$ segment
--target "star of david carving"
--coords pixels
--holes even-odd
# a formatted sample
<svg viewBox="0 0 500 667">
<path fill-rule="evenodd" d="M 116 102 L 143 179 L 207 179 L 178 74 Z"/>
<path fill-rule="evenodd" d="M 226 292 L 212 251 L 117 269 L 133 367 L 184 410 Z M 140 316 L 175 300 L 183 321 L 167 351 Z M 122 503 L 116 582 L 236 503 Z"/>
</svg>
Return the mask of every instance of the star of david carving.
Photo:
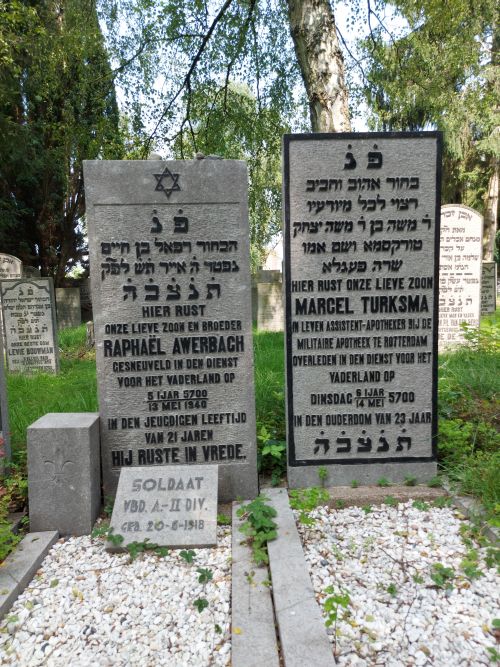
<svg viewBox="0 0 500 667">
<path fill-rule="evenodd" d="M 153 174 L 157 182 L 155 189 L 155 191 L 163 191 L 168 199 L 173 191 L 180 191 L 180 186 L 178 182 L 180 174 L 173 174 L 166 166 L 164 170 L 161 174 Z M 167 179 L 165 183 L 163 183 L 163 179 Z M 166 184 L 169 187 L 165 187 Z"/>
</svg>

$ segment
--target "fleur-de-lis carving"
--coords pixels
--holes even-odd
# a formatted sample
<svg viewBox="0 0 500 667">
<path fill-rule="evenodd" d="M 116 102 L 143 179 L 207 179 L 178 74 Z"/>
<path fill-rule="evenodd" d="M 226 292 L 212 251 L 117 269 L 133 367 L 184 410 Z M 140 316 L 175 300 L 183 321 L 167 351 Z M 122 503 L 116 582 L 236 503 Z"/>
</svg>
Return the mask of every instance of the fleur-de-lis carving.
<svg viewBox="0 0 500 667">
<path fill-rule="evenodd" d="M 50 481 L 58 485 L 65 483 L 69 483 L 71 479 L 75 478 L 77 475 L 76 464 L 70 460 L 63 461 L 62 455 L 55 456 L 56 461 L 46 460 L 45 459 L 44 464 L 50 477 Z"/>
</svg>

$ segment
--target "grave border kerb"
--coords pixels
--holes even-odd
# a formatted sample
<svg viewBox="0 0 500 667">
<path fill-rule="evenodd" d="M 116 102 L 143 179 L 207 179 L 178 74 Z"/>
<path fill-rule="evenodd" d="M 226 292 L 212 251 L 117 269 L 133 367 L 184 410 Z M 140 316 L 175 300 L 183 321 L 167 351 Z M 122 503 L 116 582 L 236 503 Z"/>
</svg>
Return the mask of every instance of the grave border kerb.
<svg viewBox="0 0 500 667">
<path fill-rule="evenodd" d="M 284 134 L 282 143 L 283 165 L 284 266 L 285 326 L 286 401 L 287 409 L 286 427 L 287 431 L 287 450 L 288 466 L 297 468 L 306 466 L 331 465 L 341 465 L 426 462 L 437 462 L 438 414 L 437 409 L 438 375 L 439 259 L 440 236 L 441 188 L 443 132 L 437 130 L 432 131 L 398 132 L 357 132 Z M 434 248 L 433 326 L 432 395 L 431 440 L 431 456 L 409 457 L 366 458 L 348 459 L 326 459 L 304 460 L 296 458 L 293 423 L 293 371 L 287 360 L 292 354 L 291 290 L 290 199 L 290 143 L 297 141 L 304 141 L 330 139 L 349 140 L 348 139 L 365 139 L 436 138 L 436 182 Z"/>
</svg>

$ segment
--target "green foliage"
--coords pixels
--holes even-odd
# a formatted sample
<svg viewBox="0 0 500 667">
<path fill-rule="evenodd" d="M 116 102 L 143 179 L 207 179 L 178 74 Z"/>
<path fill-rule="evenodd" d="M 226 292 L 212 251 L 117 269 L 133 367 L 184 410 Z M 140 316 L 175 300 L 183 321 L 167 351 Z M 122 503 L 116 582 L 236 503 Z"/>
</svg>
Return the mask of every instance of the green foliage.
<svg viewBox="0 0 500 667">
<path fill-rule="evenodd" d="M 213 579 L 213 571 L 208 568 L 197 568 L 197 571 L 199 575 L 198 580 L 199 583 L 203 584 L 207 583 Z"/>
<path fill-rule="evenodd" d="M 465 558 L 461 562 L 460 566 L 466 577 L 471 580 L 477 579 L 485 575 L 479 568 L 479 560 L 478 553 L 476 549 L 470 549 L 467 553 Z"/>
<path fill-rule="evenodd" d="M 427 511 L 430 509 L 430 505 L 426 502 L 421 500 L 415 500 L 412 505 L 415 508 L 422 511 Z"/>
<path fill-rule="evenodd" d="M 194 550 L 181 550 L 179 553 L 180 556 L 186 563 L 191 564 L 194 562 L 195 555 L 196 555 Z"/>
<path fill-rule="evenodd" d="M 204 609 L 206 609 L 209 605 L 208 601 L 204 598 L 199 598 L 195 600 L 194 599 L 193 604 L 199 613 L 202 613 Z"/>
<path fill-rule="evenodd" d="M 389 495 L 385 497 L 383 502 L 384 504 L 392 507 L 396 507 L 398 504 L 398 500 L 393 496 Z"/>
<path fill-rule="evenodd" d="M 359 486 L 359 482 L 356 480 L 352 480 L 350 485 L 352 489 L 353 488 L 358 488 Z"/>
<path fill-rule="evenodd" d="M 82 160 L 106 157 L 120 157 L 123 151 L 118 124 L 118 113 L 113 82 L 94 3 L 87 0 L 64 0 L 60 2 L 30 3 L 15 1 L 3 6 L 0 29 L 0 120 L 2 177 L 0 181 L 0 248 L 21 258 L 24 264 L 41 266 L 42 275 L 53 275 L 56 285 L 62 284 L 66 271 L 85 257 L 85 238 L 82 220 L 84 213 L 84 199 L 82 177 Z"/>
<path fill-rule="evenodd" d="M 406 475 L 405 477 L 404 484 L 407 486 L 415 486 L 417 483 L 417 478 L 413 475 Z"/>
<path fill-rule="evenodd" d="M 278 484 L 286 469 L 286 446 L 285 442 L 273 439 L 272 434 L 265 425 L 261 425 L 257 433 L 258 449 L 258 467 L 259 471 L 267 470 L 272 472 L 272 481 L 273 485 Z"/>
<path fill-rule="evenodd" d="M 442 486 L 442 482 L 440 476 L 436 476 L 432 478 L 427 482 L 427 486 L 430 488 L 439 488 Z"/>
<path fill-rule="evenodd" d="M 368 514 L 372 512 L 372 508 L 371 505 L 365 505 L 361 508 L 365 514 Z"/>
<path fill-rule="evenodd" d="M 248 504 L 241 507 L 237 510 L 237 516 L 244 520 L 239 529 L 246 537 L 251 547 L 254 561 L 257 565 L 268 563 L 267 542 L 276 538 L 277 534 L 276 530 L 277 526 L 273 519 L 276 515 L 276 510 L 265 502 L 267 498 L 260 495 Z"/>
<path fill-rule="evenodd" d="M 326 628 L 336 624 L 339 618 L 339 609 L 347 609 L 351 601 L 350 596 L 348 591 L 340 588 L 337 592 L 333 586 L 330 586 L 325 589 L 325 593 L 328 595 L 323 604 L 323 608 L 327 618 L 325 622 Z"/>
<path fill-rule="evenodd" d="M 318 471 L 318 477 L 322 486 L 323 488 L 328 477 L 328 471 L 326 467 L 327 466 L 319 466 Z"/>
<path fill-rule="evenodd" d="M 330 497 L 327 491 L 320 487 L 309 487 L 311 488 L 295 489 L 289 489 L 290 505 L 292 509 L 310 512 L 318 506 L 327 504 Z"/>
<path fill-rule="evenodd" d="M 223 513 L 218 513 L 217 516 L 217 524 L 220 525 L 231 525 L 231 517 Z"/>
<path fill-rule="evenodd" d="M 442 508 L 449 507 L 452 503 L 452 499 L 449 497 L 445 496 L 441 496 L 432 501 L 432 506 L 436 508 Z"/>
<path fill-rule="evenodd" d="M 392 583 L 388 585 L 386 590 L 392 597 L 396 596 L 398 591 L 397 586 L 393 583 Z"/>
<path fill-rule="evenodd" d="M 385 477 L 381 477 L 377 482 L 377 486 L 382 487 L 387 487 L 391 486 L 391 485 L 390 481 L 386 478 Z"/>
<path fill-rule="evenodd" d="M 435 563 L 432 565 L 430 577 L 435 584 L 438 588 L 447 589 L 452 589 L 452 582 L 455 577 L 455 573 L 453 569 L 444 566 L 440 563 Z"/>
</svg>

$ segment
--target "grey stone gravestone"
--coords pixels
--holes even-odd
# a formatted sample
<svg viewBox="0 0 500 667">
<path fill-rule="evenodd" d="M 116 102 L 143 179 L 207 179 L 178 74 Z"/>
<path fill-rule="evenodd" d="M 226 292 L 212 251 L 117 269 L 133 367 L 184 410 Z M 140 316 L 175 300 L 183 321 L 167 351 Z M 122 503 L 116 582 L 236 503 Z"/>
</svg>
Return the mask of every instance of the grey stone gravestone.
<svg viewBox="0 0 500 667">
<path fill-rule="evenodd" d="M 0 334 L 0 474 L 3 474 L 11 458 L 10 432 L 7 395 L 7 391 L 5 373 L 5 359 L 2 338 Z"/>
<path fill-rule="evenodd" d="M 30 517 L 30 530 L 35 531 L 57 530 L 61 535 L 78 535 L 89 534 L 98 515 L 101 503 L 99 434 L 99 415 L 95 413 L 48 413 L 32 424 L 27 430 L 29 511 Z"/>
<path fill-rule="evenodd" d="M 2 309 L 6 340 L 6 354 L 8 367 L 11 371 L 28 372 L 36 371 L 53 372 L 58 372 L 58 364 L 57 329 L 55 321 L 55 303 L 52 279 L 48 278 L 4 281 L 0 283 L 0 289 L 2 301 Z"/>
<path fill-rule="evenodd" d="M 464 342 L 463 331 L 460 325 L 464 322 L 473 327 L 479 327 L 481 300 L 481 277 L 483 220 L 481 215 L 469 207 L 454 204 L 441 206 L 440 257 L 439 280 L 439 350 L 451 349 Z"/>
<path fill-rule="evenodd" d="M 114 493 L 122 466 L 213 463 L 219 465 L 219 496 L 223 501 L 256 496 L 257 486 L 253 376 L 246 165 L 242 162 L 226 160 L 200 160 L 172 162 L 148 161 L 84 162 L 100 411 L 103 479 L 106 495 Z"/>
<path fill-rule="evenodd" d="M 80 288 L 56 288 L 55 292 L 58 329 L 70 328 L 79 326 L 81 323 Z"/>
<path fill-rule="evenodd" d="M 8 254 L 0 253 L 0 280 L 13 279 L 17 279 L 22 277 L 23 269 L 21 260 L 13 256 Z"/>
<path fill-rule="evenodd" d="M 288 135 L 284 140 L 284 160 L 288 480 L 291 487 L 317 485 L 320 465 L 327 470 L 326 484 L 373 483 L 383 476 L 397 482 L 410 474 L 424 480 L 436 474 L 437 304 L 437 254 L 439 234 L 440 133 L 421 133 Z"/>
<path fill-rule="evenodd" d="M 496 300 L 497 278 L 497 267 L 496 262 L 482 262 L 481 289 L 481 316 L 496 312 Z"/>
<path fill-rule="evenodd" d="M 22 277 L 26 279 L 38 278 L 41 277 L 41 273 L 39 268 L 38 267 L 28 266 L 24 266 L 22 270 Z"/>
<path fill-rule="evenodd" d="M 151 543 L 163 546 L 179 547 L 188 546 L 216 546 L 218 465 L 193 466 L 174 466 L 122 468 L 121 471 L 110 525 L 114 534 L 122 535 L 124 539 L 121 546 L 126 546 L 132 542 L 143 542 L 147 539 Z"/>
<path fill-rule="evenodd" d="M 261 270 L 257 276 L 257 301 L 258 305 L 257 320 L 257 329 L 264 331 L 284 331 L 283 287 L 281 271 L 269 270 Z"/>
</svg>

